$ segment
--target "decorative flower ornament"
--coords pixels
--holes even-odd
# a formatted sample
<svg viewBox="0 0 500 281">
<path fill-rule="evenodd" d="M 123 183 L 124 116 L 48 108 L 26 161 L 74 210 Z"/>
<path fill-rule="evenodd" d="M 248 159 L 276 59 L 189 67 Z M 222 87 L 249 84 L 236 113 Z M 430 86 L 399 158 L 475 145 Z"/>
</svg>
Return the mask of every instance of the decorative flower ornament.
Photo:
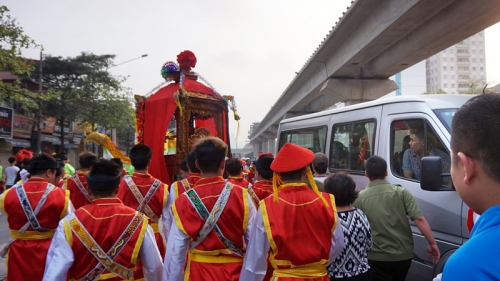
<svg viewBox="0 0 500 281">
<path fill-rule="evenodd" d="M 193 68 L 196 66 L 197 59 L 193 52 L 189 51 L 190 50 L 186 50 L 177 55 L 177 61 L 182 71 L 187 72 L 188 72 Z"/>
<path fill-rule="evenodd" d="M 179 68 L 176 63 L 172 62 L 173 61 L 168 61 L 162 66 L 161 73 L 162 77 L 168 82 L 173 80 L 175 79 L 175 75 L 179 73 Z"/>
</svg>

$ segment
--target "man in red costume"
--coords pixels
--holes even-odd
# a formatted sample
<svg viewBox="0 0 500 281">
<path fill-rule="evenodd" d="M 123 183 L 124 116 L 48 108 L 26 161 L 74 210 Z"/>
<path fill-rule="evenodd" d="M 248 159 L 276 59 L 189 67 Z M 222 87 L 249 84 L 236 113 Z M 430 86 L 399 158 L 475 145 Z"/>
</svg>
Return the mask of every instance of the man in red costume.
<svg viewBox="0 0 500 281">
<path fill-rule="evenodd" d="M 147 216 L 150 220 L 150 224 L 155 234 L 156 241 L 162 258 L 165 253 L 165 242 L 159 231 L 159 223 L 160 217 L 165 225 L 166 211 L 165 206 L 167 202 L 168 190 L 168 186 L 159 180 L 150 175 L 148 171 L 151 161 L 152 152 L 150 147 L 144 144 L 140 143 L 135 145 L 131 148 L 129 156 L 133 165 L 135 170 L 132 176 L 124 176 L 119 189 L 118 196 L 126 206 L 133 208 Z M 136 275 L 136 278 L 141 277 Z"/>
<path fill-rule="evenodd" d="M 177 199 L 172 206 L 172 211 L 175 221 L 172 225 L 171 231 L 167 242 L 167 251 L 163 275 L 163 280 L 225 280 L 234 281 L 238 280 L 247 243 L 249 239 L 249 230 L 255 213 L 255 209 L 246 189 L 224 181 L 223 175 L 227 150 L 227 145 L 220 139 L 213 137 L 208 137 L 198 140 L 194 145 L 194 150 L 196 157 L 196 165 L 201 171 L 202 178 L 192 188 Z"/>
<path fill-rule="evenodd" d="M 164 211 L 167 211 L 166 217 L 166 221 L 163 226 L 165 239 L 168 239 L 169 234 L 173 218 L 171 210 L 171 207 L 174 201 L 183 193 L 192 188 L 195 184 L 201 177 L 200 170 L 197 168 L 195 163 L 196 159 L 195 152 L 191 150 L 187 155 L 186 160 L 185 158 L 189 176 L 185 179 L 177 181 L 171 184 L 167 204 Z"/>
<path fill-rule="evenodd" d="M 333 261 L 341 252 L 344 246 L 344 240 L 341 227 L 337 227 L 337 216 L 334 195 L 319 192 L 308 165 L 312 162 L 314 155 L 312 151 L 293 144 L 286 143 L 272 163 L 271 168 L 275 173 L 273 179 L 273 196 L 269 196 L 260 202 L 260 207 L 255 218 L 254 226 L 243 266 L 240 280 L 245 281 L 263 280 L 267 269 L 266 259 L 269 253 L 269 261 L 273 268 L 273 276 L 283 280 L 307 280 L 311 281 L 328 280 L 326 266 Z M 313 189 L 311 191 L 303 181 L 307 177 Z"/>
<path fill-rule="evenodd" d="M 273 172 L 271 169 L 271 164 L 275 158 L 266 154 L 259 157 L 254 163 L 255 171 L 255 175 L 258 181 L 250 187 L 255 194 L 259 201 L 274 193 L 273 192 L 273 182 L 271 181 L 273 177 Z M 259 203 L 260 202 L 256 202 L 258 207 Z M 255 201 L 253 197 L 251 198 Z"/>
<path fill-rule="evenodd" d="M 97 161 L 97 157 L 94 153 L 88 152 L 84 152 L 79 155 L 79 162 L 81 169 L 76 172 L 73 176 L 69 177 L 66 181 L 65 188 L 70 191 L 70 198 L 76 210 L 77 209 L 92 202 L 92 199 L 88 187 L 86 176 L 91 169 L 93 164 Z"/>
<path fill-rule="evenodd" d="M 247 188 L 249 184 L 249 183 L 243 176 L 243 165 L 244 161 L 237 158 L 231 158 L 227 160 L 226 161 L 225 165 L 225 169 L 227 176 L 227 181 L 239 186 Z"/>
<path fill-rule="evenodd" d="M 58 167 L 56 160 L 50 155 L 44 153 L 33 158 L 30 167 L 31 178 L 23 184 L 18 183 L 4 192 L 0 198 L 0 209 L 8 215 L 8 221 L 11 232 L 10 248 L 3 249 L 8 251 L 7 274 L 7 280 L 16 281 L 42 280 L 47 253 L 59 221 L 65 216 L 74 210 L 69 199 L 69 192 L 53 185 Z"/>
<path fill-rule="evenodd" d="M 46 270 L 43 280 L 48 281 L 83 280 L 106 280 L 110 281 L 127 280 L 134 280 L 134 272 L 138 261 L 142 261 L 146 280 L 161 280 L 162 261 L 157 247 L 152 229 L 148 224 L 148 218 L 134 209 L 123 205 L 117 195 L 121 177 L 121 172 L 117 164 L 109 160 L 103 159 L 93 165 L 92 169 L 86 176 L 93 200 L 91 204 L 82 207 L 59 222 L 57 230 L 47 256 Z"/>
</svg>

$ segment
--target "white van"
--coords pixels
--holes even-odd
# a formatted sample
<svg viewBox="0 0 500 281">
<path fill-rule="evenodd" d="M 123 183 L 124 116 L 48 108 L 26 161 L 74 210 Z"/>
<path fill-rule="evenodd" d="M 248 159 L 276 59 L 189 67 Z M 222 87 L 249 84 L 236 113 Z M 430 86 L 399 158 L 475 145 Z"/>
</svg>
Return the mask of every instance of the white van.
<svg viewBox="0 0 500 281">
<path fill-rule="evenodd" d="M 440 262 L 435 266 L 427 256 L 427 242 L 416 226 L 411 222 L 414 239 L 414 257 L 407 280 L 430 280 L 441 271 L 446 261 L 454 251 L 468 239 L 469 235 L 466 225 L 467 207 L 452 187 L 450 177 L 445 177 L 443 181 L 449 187 L 441 189 L 449 191 L 427 191 L 435 189 L 420 185 L 420 168 L 409 157 L 416 157 L 409 147 L 409 133 L 420 132 L 420 137 L 424 138 L 426 147 L 421 151 L 426 155 L 441 156 L 443 173 L 449 173 L 451 163 L 449 155 L 450 149 L 451 121 L 456 110 L 472 97 L 472 95 L 423 95 L 419 96 L 403 96 L 383 99 L 282 120 L 279 127 L 277 145 L 278 151 L 287 141 L 310 149 L 315 152 L 322 152 L 329 156 L 330 162 L 329 166 L 330 173 L 339 172 L 347 172 L 352 176 L 358 189 L 363 189 L 369 181 L 364 175 L 364 161 L 373 155 L 381 156 L 388 162 L 388 181 L 393 184 L 399 184 L 411 192 L 429 223 L 435 237 L 442 256 Z"/>
</svg>

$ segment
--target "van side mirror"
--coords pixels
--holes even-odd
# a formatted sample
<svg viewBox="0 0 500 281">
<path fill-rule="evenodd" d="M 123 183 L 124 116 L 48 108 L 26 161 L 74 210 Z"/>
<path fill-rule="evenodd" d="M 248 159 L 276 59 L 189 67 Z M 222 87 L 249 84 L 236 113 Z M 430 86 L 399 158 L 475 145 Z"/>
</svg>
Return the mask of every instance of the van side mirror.
<svg viewBox="0 0 500 281">
<path fill-rule="evenodd" d="M 421 159 L 421 176 L 420 183 L 421 189 L 429 191 L 451 191 L 455 190 L 451 187 L 443 186 L 443 177 L 448 177 L 452 176 L 448 173 L 442 173 L 442 159 L 437 156 L 426 156 Z"/>
</svg>

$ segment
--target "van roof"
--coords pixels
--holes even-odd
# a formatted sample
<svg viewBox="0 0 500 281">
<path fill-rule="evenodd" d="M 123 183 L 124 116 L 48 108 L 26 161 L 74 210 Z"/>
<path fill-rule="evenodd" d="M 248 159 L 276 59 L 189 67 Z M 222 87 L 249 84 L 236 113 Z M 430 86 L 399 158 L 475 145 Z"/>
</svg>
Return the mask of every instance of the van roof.
<svg viewBox="0 0 500 281">
<path fill-rule="evenodd" d="M 428 94 L 424 95 L 410 95 L 393 97 L 381 98 L 371 101 L 338 108 L 326 110 L 320 112 L 303 115 L 282 120 L 281 123 L 286 123 L 304 119 L 304 117 L 309 118 L 318 117 L 343 112 L 376 106 L 387 104 L 411 102 L 424 102 L 428 104 L 431 109 L 458 108 L 475 95 L 455 94 Z"/>
</svg>

